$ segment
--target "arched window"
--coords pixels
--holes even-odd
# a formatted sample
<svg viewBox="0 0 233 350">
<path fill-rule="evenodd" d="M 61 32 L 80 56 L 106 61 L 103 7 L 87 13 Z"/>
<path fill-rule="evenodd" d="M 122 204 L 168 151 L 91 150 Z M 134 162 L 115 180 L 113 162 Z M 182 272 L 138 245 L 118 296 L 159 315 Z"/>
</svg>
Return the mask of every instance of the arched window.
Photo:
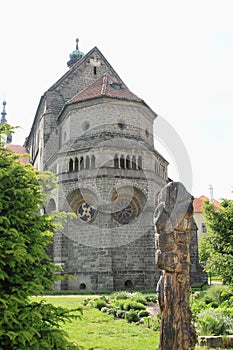
<svg viewBox="0 0 233 350">
<path fill-rule="evenodd" d="M 77 171 L 79 170 L 78 158 L 75 158 L 74 166 L 74 170 Z"/>
<path fill-rule="evenodd" d="M 69 161 L 68 169 L 69 171 L 73 171 L 73 161 L 71 158 Z"/>
<path fill-rule="evenodd" d="M 138 158 L 138 169 L 142 169 L 142 158 L 140 155 Z"/>
<path fill-rule="evenodd" d="M 46 209 L 46 213 L 49 213 L 47 214 L 51 213 L 51 212 L 56 210 L 56 204 L 54 200 L 54 199 L 51 198 L 48 203 Z"/>
<path fill-rule="evenodd" d="M 96 156 L 92 155 L 91 160 L 91 169 L 94 169 L 95 167 L 95 157 Z"/>
<path fill-rule="evenodd" d="M 89 156 L 86 156 L 86 169 L 89 169 L 90 167 L 90 160 Z"/>
<path fill-rule="evenodd" d="M 86 284 L 85 283 L 81 283 L 79 287 L 80 290 L 85 290 L 86 288 Z"/>
<path fill-rule="evenodd" d="M 114 168 L 119 168 L 119 162 L 118 155 L 115 155 L 114 158 Z"/>
<path fill-rule="evenodd" d="M 126 169 L 130 169 L 130 158 L 128 155 L 126 158 Z"/>
<path fill-rule="evenodd" d="M 137 166 L 136 165 L 136 158 L 134 155 L 132 158 L 132 169 L 136 170 Z"/>
<path fill-rule="evenodd" d="M 133 288 L 133 284 L 131 280 L 126 280 L 124 284 L 126 289 L 132 289 Z"/>
<path fill-rule="evenodd" d="M 84 169 L 84 159 L 82 156 L 80 159 L 80 170 Z"/>
<path fill-rule="evenodd" d="M 121 155 L 120 162 L 120 168 L 123 169 L 125 168 L 125 160 L 123 155 Z"/>
</svg>

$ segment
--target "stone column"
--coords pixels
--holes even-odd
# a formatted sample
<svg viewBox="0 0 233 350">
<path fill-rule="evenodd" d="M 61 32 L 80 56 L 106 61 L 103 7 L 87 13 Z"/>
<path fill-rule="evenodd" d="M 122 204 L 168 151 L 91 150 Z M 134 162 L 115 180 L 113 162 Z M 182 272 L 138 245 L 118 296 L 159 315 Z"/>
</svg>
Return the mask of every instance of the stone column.
<svg viewBox="0 0 233 350">
<path fill-rule="evenodd" d="M 196 340 L 196 333 L 191 321 L 192 317 L 189 304 L 190 290 L 190 255 L 189 251 L 190 237 L 190 232 L 192 223 L 193 209 L 193 197 L 189 194 L 181 183 L 175 182 L 171 182 L 161 190 L 158 199 L 158 205 L 155 212 L 155 220 L 157 247 L 157 255 L 156 260 L 157 266 L 164 271 L 157 285 L 159 302 L 161 313 L 161 318 L 160 341 L 159 350 L 190 350 L 194 349 Z"/>
</svg>

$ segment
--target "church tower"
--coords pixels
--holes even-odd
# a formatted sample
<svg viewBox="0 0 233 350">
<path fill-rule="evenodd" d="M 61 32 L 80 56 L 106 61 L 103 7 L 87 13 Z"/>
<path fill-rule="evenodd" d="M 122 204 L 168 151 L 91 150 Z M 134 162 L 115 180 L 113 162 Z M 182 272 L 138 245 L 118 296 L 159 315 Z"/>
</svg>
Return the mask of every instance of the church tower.
<svg viewBox="0 0 233 350">
<path fill-rule="evenodd" d="M 73 279 L 64 282 L 56 288 L 70 289 L 105 290 L 134 289 L 155 289 L 160 273 L 155 264 L 155 241 L 153 223 L 153 215 L 156 205 L 156 195 L 168 181 L 167 170 L 168 162 L 154 149 L 153 134 L 153 123 L 157 115 L 142 99 L 131 92 L 96 46 L 86 55 L 79 51 L 77 39 L 76 48 L 70 56 L 67 73 L 56 82 L 41 98 L 29 137 L 25 143 L 30 151 L 32 164 L 42 171 L 49 170 L 55 174 L 58 180 L 58 189 L 52 191 L 46 210 L 48 212 L 56 209 L 75 213 L 74 219 L 69 220 L 62 232 L 56 232 L 54 236 L 53 261 L 63 267 L 64 272 L 72 275 Z"/>
</svg>

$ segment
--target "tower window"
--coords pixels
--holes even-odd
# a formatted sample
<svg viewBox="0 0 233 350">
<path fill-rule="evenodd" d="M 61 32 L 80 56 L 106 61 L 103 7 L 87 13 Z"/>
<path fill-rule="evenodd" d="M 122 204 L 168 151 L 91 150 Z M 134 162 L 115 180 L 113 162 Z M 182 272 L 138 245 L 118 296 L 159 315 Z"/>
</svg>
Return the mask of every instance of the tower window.
<svg viewBox="0 0 233 350">
<path fill-rule="evenodd" d="M 78 171 L 79 169 L 78 164 L 79 166 L 78 161 L 78 160 L 79 159 L 75 158 L 75 162 L 74 165 L 75 171 Z"/>
<path fill-rule="evenodd" d="M 118 156 L 116 154 L 114 157 L 114 168 L 118 168 L 119 166 Z"/>
<path fill-rule="evenodd" d="M 125 161 L 123 155 L 122 155 L 120 159 L 120 168 L 123 169 L 125 168 Z"/>
<path fill-rule="evenodd" d="M 89 169 L 90 167 L 90 159 L 88 155 L 86 158 L 86 169 Z"/>
<path fill-rule="evenodd" d="M 98 74 L 97 73 L 97 67 L 95 66 L 94 65 L 93 70 L 94 75 Z"/>
<path fill-rule="evenodd" d="M 68 170 L 71 171 L 73 171 L 73 160 L 71 159 L 70 158 L 69 163 Z"/>
<path fill-rule="evenodd" d="M 130 169 L 130 158 L 131 157 L 127 156 L 126 161 L 126 169 Z"/>
<path fill-rule="evenodd" d="M 91 169 L 94 169 L 95 167 L 95 157 L 96 156 L 92 155 L 91 160 Z"/>
<path fill-rule="evenodd" d="M 84 159 L 82 156 L 80 159 L 80 170 L 84 169 Z"/>
<path fill-rule="evenodd" d="M 138 161 L 138 169 L 142 169 L 142 158 L 143 157 L 139 156 Z"/>
<path fill-rule="evenodd" d="M 132 158 L 132 169 L 136 170 L 136 158 L 134 155 Z"/>
</svg>

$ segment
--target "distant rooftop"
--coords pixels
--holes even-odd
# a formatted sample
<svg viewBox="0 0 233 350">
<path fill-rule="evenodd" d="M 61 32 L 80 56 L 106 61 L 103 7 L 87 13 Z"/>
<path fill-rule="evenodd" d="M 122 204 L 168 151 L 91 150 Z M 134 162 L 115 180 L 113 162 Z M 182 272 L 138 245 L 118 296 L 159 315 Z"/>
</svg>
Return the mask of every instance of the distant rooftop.
<svg viewBox="0 0 233 350">
<path fill-rule="evenodd" d="M 7 148 L 9 149 L 16 154 L 17 154 L 21 155 L 26 154 L 28 153 L 26 148 L 22 146 L 18 145 L 11 144 L 7 144 L 6 147 Z M 25 165 L 29 163 L 29 158 L 24 156 L 23 156 L 19 158 L 19 161 L 24 164 L 25 164 Z"/>
<path fill-rule="evenodd" d="M 203 203 L 208 200 L 209 200 L 209 198 L 203 195 L 198 198 L 195 198 L 193 202 L 194 212 L 195 213 L 202 213 L 203 211 Z M 220 203 L 216 200 L 214 198 L 214 206 L 216 210 L 219 210 L 220 208 Z"/>
</svg>

